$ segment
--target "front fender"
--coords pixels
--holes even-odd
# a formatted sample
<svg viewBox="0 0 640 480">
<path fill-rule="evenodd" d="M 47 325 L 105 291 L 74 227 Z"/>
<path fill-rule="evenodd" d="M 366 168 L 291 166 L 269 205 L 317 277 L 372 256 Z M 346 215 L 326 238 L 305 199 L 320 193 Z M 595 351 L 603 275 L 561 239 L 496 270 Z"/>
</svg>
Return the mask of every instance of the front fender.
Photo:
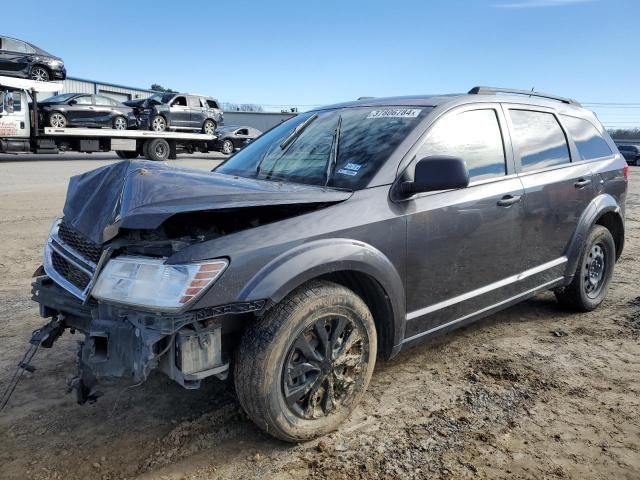
<svg viewBox="0 0 640 480">
<path fill-rule="evenodd" d="M 579 221 L 576 229 L 568 245 L 567 251 L 566 255 L 568 259 L 565 275 L 567 282 L 570 282 L 576 271 L 584 242 L 589 231 L 601 216 L 609 212 L 613 212 L 619 215 L 624 224 L 624 221 L 621 208 L 615 198 L 609 194 L 603 193 L 594 198 L 585 209 Z"/>
<path fill-rule="evenodd" d="M 394 347 L 400 344 L 404 334 L 405 308 L 405 296 L 403 284 L 400 275 L 392 263 L 381 251 L 366 243 L 350 239 L 333 238 L 313 241 L 301 245 L 275 258 L 254 275 L 238 295 L 238 302 L 247 301 L 251 299 L 269 299 L 276 303 L 280 301 L 294 289 L 308 281 L 323 275 L 343 271 L 354 271 L 366 274 L 376 280 L 384 290 L 389 300 L 393 314 L 391 319 L 385 319 L 392 322 L 393 342 Z"/>
</svg>

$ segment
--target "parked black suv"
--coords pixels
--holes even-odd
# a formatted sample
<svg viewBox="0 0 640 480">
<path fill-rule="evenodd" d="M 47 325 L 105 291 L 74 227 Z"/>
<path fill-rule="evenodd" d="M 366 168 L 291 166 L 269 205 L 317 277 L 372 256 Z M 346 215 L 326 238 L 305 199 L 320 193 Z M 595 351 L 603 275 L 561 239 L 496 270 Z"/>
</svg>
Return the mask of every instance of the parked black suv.
<svg viewBox="0 0 640 480">
<path fill-rule="evenodd" d="M 0 36 L 0 75 L 4 75 L 31 79 L 38 81 L 64 80 L 66 77 L 66 71 L 63 60 L 27 42 L 9 37 Z"/>
<path fill-rule="evenodd" d="M 224 117 L 217 101 L 213 98 L 196 95 L 173 93 L 157 93 L 146 99 L 128 101 L 124 104 L 133 107 L 139 122 L 140 128 L 161 132 L 168 129 L 185 130 L 197 130 L 210 135 L 214 134 L 216 128 L 224 124 Z"/>
<path fill-rule="evenodd" d="M 618 147 L 620 152 L 624 157 L 629 165 L 637 166 L 639 164 L 638 161 L 640 158 L 640 146 L 636 145 L 622 145 Z"/>
<path fill-rule="evenodd" d="M 546 290 L 553 290 L 561 304 L 579 311 L 593 310 L 602 303 L 624 243 L 624 215 L 628 166 L 595 116 L 572 100 L 526 92 L 476 88 L 466 95 L 366 99 L 305 112 L 264 134 L 210 173 L 149 162 L 120 162 L 71 178 L 63 217 L 55 222 L 45 247 L 44 266 L 36 272 L 32 290 L 43 317 L 54 317 L 47 327 L 49 341 L 67 327 L 84 332 L 74 386 L 80 403 L 92 397 L 95 383 L 103 377 L 124 377 L 140 383 L 156 368 L 187 388 L 197 388 L 206 376 L 224 378 L 232 367 L 238 397 L 247 414 L 265 431 L 288 442 L 308 439 L 334 430 L 357 405 L 371 377 L 376 359 L 393 357 L 403 348 L 476 320 Z"/>
</svg>

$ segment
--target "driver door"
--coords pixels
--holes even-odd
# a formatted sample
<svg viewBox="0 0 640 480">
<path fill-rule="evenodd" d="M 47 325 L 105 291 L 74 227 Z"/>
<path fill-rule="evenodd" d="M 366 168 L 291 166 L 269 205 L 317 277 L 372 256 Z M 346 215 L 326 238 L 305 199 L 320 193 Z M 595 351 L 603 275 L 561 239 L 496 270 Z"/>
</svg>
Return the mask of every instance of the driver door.
<svg viewBox="0 0 640 480">
<path fill-rule="evenodd" d="M 170 117 L 169 122 L 170 127 L 176 127 L 181 128 L 190 127 L 191 117 L 191 111 L 187 104 L 186 96 L 179 96 L 174 98 L 169 108 Z"/>
<path fill-rule="evenodd" d="M 503 114 L 497 103 L 461 107 L 447 113 L 432 126 L 424 141 L 417 149 L 416 159 L 434 155 L 444 155 L 463 158 L 469 171 L 470 181 L 468 188 L 423 193 L 406 200 L 407 220 L 407 263 L 406 286 L 407 325 L 405 335 L 408 340 L 440 329 L 463 320 L 467 316 L 498 303 L 514 294 L 516 276 L 522 269 L 519 252 L 522 245 L 522 234 L 524 223 L 524 190 L 520 179 L 516 176 L 510 142 L 502 137 L 507 130 Z"/>
<path fill-rule="evenodd" d="M 72 99 L 69 103 L 69 105 L 66 110 L 66 116 L 70 125 L 83 126 L 89 126 L 94 124 L 96 115 L 92 95 L 82 95 Z"/>
</svg>

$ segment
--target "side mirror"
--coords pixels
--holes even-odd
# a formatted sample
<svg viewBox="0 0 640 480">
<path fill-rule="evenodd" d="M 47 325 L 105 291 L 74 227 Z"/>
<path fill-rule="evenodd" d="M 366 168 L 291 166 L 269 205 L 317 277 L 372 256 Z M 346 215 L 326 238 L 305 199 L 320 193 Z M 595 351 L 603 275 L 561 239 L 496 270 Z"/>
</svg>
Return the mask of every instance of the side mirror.
<svg viewBox="0 0 640 480">
<path fill-rule="evenodd" d="M 71 106 L 76 105 L 78 103 L 77 100 L 73 99 L 71 100 L 67 103 Z"/>
<path fill-rule="evenodd" d="M 469 173 L 465 163 L 461 158 L 448 156 L 431 156 L 420 159 L 416 164 L 414 178 L 414 182 L 406 182 L 402 185 L 402 189 L 405 194 L 410 195 L 417 193 L 433 191 L 463 188 L 467 187 L 469 183 Z"/>
</svg>

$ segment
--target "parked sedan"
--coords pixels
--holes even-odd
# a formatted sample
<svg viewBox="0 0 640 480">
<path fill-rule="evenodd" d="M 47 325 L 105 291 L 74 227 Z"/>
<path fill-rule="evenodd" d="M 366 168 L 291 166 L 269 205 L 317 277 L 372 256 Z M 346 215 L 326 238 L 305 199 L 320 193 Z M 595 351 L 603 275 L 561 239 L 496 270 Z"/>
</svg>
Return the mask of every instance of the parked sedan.
<svg viewBox="0 0 640 480">
<path fill-rule="evenodd" d="M 168 129 L 181 130 L 194 130 L 201 131 L 206 134 L 212 135 L 218 126 L 223 125 L 223 114 L 216 99 L 199 95 L 173 93 L 157 93 L 146 99 L 128 101 L 124 104 L 134 108 L 140 128 L 161 132 Z"/>
<path fill-rule="evenodd" d="M 41 115 L 40 124 L 57 128 L 74 127 L 104 127 L 122 130 L 137 126 L 137 121 L 132 108 L 105 96 L 76 93 L 66 93 L 51 97 L 39 103 Z"/>
<path fill-rule="evenodd" d="M 252 127 L 243 126 L 239 126 L 227 126 L 220 128 L 216 131 L 217 138 L 216 143 L 216 148 L 224 154 L 229 155 L 233 153 L 234 151 L 242 148 L 250 142 L 262 134 L 262 132 Z"/>
<path fill-rule="evenodd" d="M 9 76 L 32 79 L 38 81 L 64 80 L 66 77 L 66 70 L 62 59 L 51 54 L 30 43 L 9 37 L 0 36 L 0 74 Z"/>
<path fill-rule="evenodd" d="M 640 159 L 640 146 L 636 145 L 620 145 L 618 147 L 619 151 L 624 157 L 628 164 L 637 166 Z"/>
</svg>

